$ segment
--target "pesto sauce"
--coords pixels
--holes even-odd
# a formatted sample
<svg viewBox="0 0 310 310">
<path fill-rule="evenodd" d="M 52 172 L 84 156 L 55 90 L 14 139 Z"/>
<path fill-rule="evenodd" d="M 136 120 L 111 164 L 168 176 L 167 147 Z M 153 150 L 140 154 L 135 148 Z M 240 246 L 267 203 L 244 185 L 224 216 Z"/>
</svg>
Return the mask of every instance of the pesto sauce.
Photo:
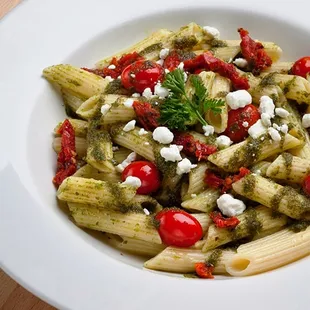
<svg viewBox="0 0 310 310">
<path fill-rule="evenodd" d="M 147 47 L 141 51 L 140 52 L 139 54 L 142 56 L 144 56 L 155 51 L 160 50 L 164 47 L 163 46 L 162 43 L 156 43 L 154 44 L 153 44 Z"/>
<path fill-rule="evenodd" d="M 214 39 L 213 40 L 206 42 L 211 45 L 212 48 L 217 48 L 228 47 L 228 45 L 224 40 Z"/>
<path fill-rule="evenodd" d="M 215 249 L 211 254 L 207 260 L 206 259 L 206 263 L 207 265 L 211 265 L 215 267 L 216 267 L 219 261 L 222 256 L 222 249 Z"/>
<path fill-rule="evenodd" d="M 307 229 L 310 225 L 310 221 L 306 221 L 302 220 L 300 221 L 296 221 L 292 224 L 289 226 L 289 230 L 294 231 L 292 232 L 298 233 Z"/>
<path fill-rule="evenodd" d="M 261 135 L 259 138 L 255 139 L 249 137 L 247 142 L 238 150 L 237 150 L 224 167 L 227 170 L 232 171 L 236 171 L 241 167 L 247 167 L 251 165 L 258 160 L 261 154 L 261 149 L 266 140 L 266 136 L 264 140 L 265 141 L 261 141 Z"/>
<path fill-rule="evenodd" d="M 293 155 L 289 153 L 286 152 L 282 154 L 285 164 L 286 171 L 286 175 L 288 178 L 291 173 L 292 167 Z"/>
<path fill-rule="evenodd" d="M 173 44 L 176 49 L 190 49 L 195 46 L 198 42 L 198 41 L 194 35 L 189 35 L 191 36 L 185 36 L 177 38 L 173 41 Z"/>
<path fill-rule="evenodd" d="M 294 77 L 284 85 L 283 90 L 284 95 L 288 93 L 293 86 L 294 88 L 294 85 L 296 80 L 296 76 Z"/>
<path fill-rule="evenodd" d="M 104 92 L 104 94 L 112 94 L 121 95 L 130 96 L 131 94 L 131 92 L 123 87 L 121 81 L 121 79 L 115 79 L 109 83 L 106 88 Z"/>
<path fill-rule="evenodd" d="M 290 217 L 297 218 L 303 217 L 305 215 L 310 214 L 310 199 L 298 193 L 298 191 L 289 186 L 284 186 L 281 190 L 277 191 L 279 192 L 273 196 L 271 200 L 271 204 L 272 210 L 277 211 L 281 206 L 281 202 L 282 200 L 287 202 L 286 204 L 286 208 L 284 209 L 288 210 L 289 214 L 286 214 L 290 216 Z"/>
<path fill-rule="evenodd" d="M 260 81 L 260 82 L 259 86 L 264 87 L 272 85 L 276 85 L 275 78 L 275 74 L 276 76 L 277 72 L 273 72 L 268 74 Z"/>
<path fill-rule="evenodd" d="M 254 191 L 256 184 L 256 180 L 254 175 L 250 174 L 243 178 L 243 189 L 242 189 L 244 193 L 245 193 L 247 197 L 252 194 L 254 193 Z"/>
</svg>

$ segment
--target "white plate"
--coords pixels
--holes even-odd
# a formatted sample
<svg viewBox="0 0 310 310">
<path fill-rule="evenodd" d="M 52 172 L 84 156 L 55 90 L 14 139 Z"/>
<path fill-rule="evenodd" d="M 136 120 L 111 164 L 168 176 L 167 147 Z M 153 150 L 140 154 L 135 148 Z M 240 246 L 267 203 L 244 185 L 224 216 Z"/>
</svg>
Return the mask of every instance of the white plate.
<svg viewBox="0 0 310 310">
<path fill-rule="evenodd" d="M 0 206 L 0 262 L 5 271 L 20 283 L 46 301 L 60 308 L 83 309 L 164 309 L 172 308 L 189 309 L 196 307 L 224 309 L 309 309 L 309 298 L 310 258 L 305 259 L 274 271 L 253 277 L 213 281 L 208 281 L 180 278 L 141 269 L 141 261 L 120 253 L 74 226 L 56 205 L 54 189 L 51 182 L 55 164 L 55 156 L 51 149 L 52 127 L 65 116 L 59 99 L 52 89 L 40 76 L 42 69 L 48 65 L 66 62 L 81 66 L 91 66 L 95 61 L 124 47 L 145 36 L 151 31 L 161 27 L 176 28 L 191 21 L 218 27 L 224 38 L 237 38 L 236 29 L 240 26 L 247 28 L 255 38 L 277 42 L 283 48 L 285 57 L 292 60 L 309 53 L 310 29 L 307 6 L 298 1 L 278 5 L 278 1 L 233 1 L 216 0 L 216 7 L 198 2 L 190 8 L 187 1 L 161 0 L 151 3 L 134 0 L 124 2 L 117 0 L 109 1 L 91 0 L 87 1 L 61 0 L 40 1 L 27 0 L 0 22 L 1 62 L 0 70 L 1 100 Z"/>
</svg>

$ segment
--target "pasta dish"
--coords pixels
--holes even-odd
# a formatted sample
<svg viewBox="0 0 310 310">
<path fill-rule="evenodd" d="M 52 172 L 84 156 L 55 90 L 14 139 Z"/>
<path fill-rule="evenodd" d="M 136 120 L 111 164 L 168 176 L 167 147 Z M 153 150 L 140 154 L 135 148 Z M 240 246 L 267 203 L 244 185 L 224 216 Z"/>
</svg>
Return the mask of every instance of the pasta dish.
<svg viewBox="0 0 310 310">
<path fill-rule="evenodd" d="M 191 23 L 174 32 L 163 28 L 127 49 L 100 61 L 92 69 L 63 64 L 47 67 L 43 72 L 44 77 L 58 88 L 68 117 L 54 128 L 53 149 L 58 153 L 56 172 L 53 182 L 57 188 L 57 198 L 67 203 L 72 219 L 77 226 L 104 232 L 111 244 L 119 249 L 147 257 L 144 268 L 180 273 L 188 276 L 211 279 L 216 275 L 247 276 L 271 270 L 310 255 L 310 138 L 307 130 L 310 126 L 310 56 L 301 58 L 294 63 L 280 61 L 282 50 L 276 43 L 253 40 L 247 30 L 239 27 L 240 40 L 223 40 L 216 28 Z"/>
</svg>

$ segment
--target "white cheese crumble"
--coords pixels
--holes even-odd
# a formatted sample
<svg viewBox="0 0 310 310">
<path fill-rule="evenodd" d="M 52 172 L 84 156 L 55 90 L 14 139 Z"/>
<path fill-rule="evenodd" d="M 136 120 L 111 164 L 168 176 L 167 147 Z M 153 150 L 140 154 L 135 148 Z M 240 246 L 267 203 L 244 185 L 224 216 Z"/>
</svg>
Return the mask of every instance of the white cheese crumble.
<svg viewBox="0 0 310 310">
<path fill-rule="evenodd" d="M 188 76 L 186 72 L 183 72 L 184 80 L 186 82 L 188 78 Z"/>
<path fill-rule="evenodd" d="M 163 60 L 169 55 L 170 50 L 168 48 L 164 48 L 160 51 L 159 55 L 160 59 L 164 59 Z"/>
<path fill-rule="evenodd" d="M 136 120 L 131 120 L 133 121 L 130 121 L 124 126 L 123 131 L 128 132 L 134 129 L 135 128 Z"/>
<path fill-rule="evenodd" d="M 197 166 L 196 164 L 192 164 L 189 159 L 185 158 L 178 162 L 177 166 L 177 170 L 176 171 L 178 175 L 181 175 L 185 173 L 189 173 L 191 169 L 196 168 Z"/>
<path fill-rule="evenodd" d="M 191 198 L 193 198 L 197 197 L 197 194 L 191 194 Z"/>
<path fill-rule="evenodd" d="M 126 185 L 128 185 L 138 188 L 140 187 L 142 183 L 140 179 L 136 177 L 132 176 L 128 176 L 124 182 L 121 184 Z"/>
<path fill-rule="evenodd" d="M 182 61 L 178 66 L 179 69 L 183 70 L 184 68 L 184 64 Z"/>
<path fill-rule="evenodd" d="M 220 35 L 220 31 L 217 28 L 209 26 L 204 26 L 203 29 L 208 36 L 215 39 L 219 39 Z"/>
<path fill-rule="evenodd" d="M 272 127 L 277 130 L 280 131 L 280 126 L 275 123 L 273 123 Z"/>
<path fill-rule="evenodd" d="M 133 93 L 132 96 L 134 98 L 139 98 L 141 95 L 138 93 Z"/>
<path fill-rule="evenodd" d="M 115 69 L 117 67 L 113 64 L 112 64 L 108 66 L 108 69 Z"/>
<path fill-rule="evenodd" d="M 268 133 L 272 139 L 273 141 L 277 142 L 281 141 L 281 136 L 279 132 L 275 129 L 273 127 L 269 127 L 271 128 L 268 128 Z"/>
<path fill-rule="evenodd" d="M 147 88 L 143 91 L 142 96 L 143 96 L 147 98 L 147 99 L 151 99 L 153 94 L 152 93 L 151 89 L 149 88 Z"/>
<path fill-rule="evenodd" d="M 169 69 L 165 69 L 165 73 L 167 74 L 171 72 L 170 71 Z"/>
<path fill-rule="evenodd" d="M 163 66 L 164 62 L 164 60 L 162 59 L 160 59 L 155 62 L 161 66 Z"/>
<path fill-rule="evenodd" d="M 163 99 L 169 96 L 169 90 L 161 85 L 162 84 L 158 82 L 155 86 L 154 89 L 154 95 L 156 95 L 160 98 L 158 99 Z"/>
<path fill-rule="evenodd" d="M 145 135 L 149 133 L 143 128 L 141 128 L 138 133 L 139 136 Z"/>
<path fill-rule="evenodd" d="M 277 115 L 282 118 L 287 118 L 290 114 L 288 111 L 282 108 L 276 108 L 275 111 L 276 115 Z"/>
<path fill-rule="evenodd" d="M 104 104 L 103 106 L 102 104 L 101 111 L 102 115 L 106 115 L 109 110 L 110 110 L 111 106 L 110 104 Z"/>
<path fill-rule="evenodd" d="M 210 125 L 206 125 L 202 127 L 203 131 L 204 131 L 204 135 L 207 136 L 212 135 L 214 132 L 214 127 Z"/>
<path fill-rule="evenodd" d="M 240 68 L 244 68 L 247 67 L 248 63 L 246 59 L 242 58 L 236 58 L 233 62 L 236 66 Z"/>
<path fill-rule="evenodd" d="M 162 126 L 158 126 L 153 132 L 153 139 L 158 142 L 164 144 L 168 144 L 172 142 L 174 138 L 174 136 L 172 132 L 166 127 Z"/>
<path fill-rule="evenodd" d="M 131 108 L 133 106 L 134 100 L 129 98 L 130 99 L 128 99 L 123 103 L 124 105 L 125 106 L 129 108 Z"/>
<path fill-rule="evenodd" d="M 147 146 L 151 144 L 148 142 L 144 142 L 144 146 L 145 145 Z"/>
<path fill-rule="evenodd" d="M 248 132 L 251 137 L 255 139 L 264 134 L 267 132 L 267 129 L 263 124 L 261 120 L 258 120 L 257 122 L 248 129 Z"/>
<path fill-rule="evenodd" d="M 261 116 L 261 120 L 264 126 L 269 127 L 271 126 L 271 117 L 270 115 L 266 113 L 262 113 Z"/>
<path fill-rule="evenodd" d="M 137 77 L 136 76 L 136 75 L 132 73 L 129 75 L 133 78 Z"/>
<path fill-rule="evenodd" d="M 182 158 L 180 154 L 180 150 L 181 151 L 183 147 L 182 146 L 178 146 L 174 144 L 173 144 L 168 147 L 164 147 L 160 150 L 160 154 L 165 160 L 166 161 L 170 161 L 174 162 L 182 160 Z"/>
<path fill-rule="evenodd" d="M 262 96 L 260 99 L 260 103 L 259 110 L 261 114 L 265 113 L 268 114 L 272 119 L 274 116 L 274 114 L 275 106 L 272 99 L 268 96 Z"/>
<path fill-rule="evenodd" d="M 136 160 L 137 156 L 138 155 L 134 152 L 130 153 L 124 161 L 120 164 L 116 166 L 116 170 L 121 173 L 130 163 Z"/>
<path fill-rule="evenodd" d="M 146 215 L 150 215 L 150 213 L 148 209 L 144 208 L 143 210 Z"/>
<path fill-rule="evenodd" d="M 222 194 L 217 200 L 217 205 L 223 214 L 229 217 L 236 216 L 241 214 L 245 211 L 246 207 L 246 206 L 243 201 L 234 198 L 232 195 L 228 194 Z"/>
<path fill-rule="evenodd" d="M 216 138 L 216 144 L 220 147 L 218 148 L 222 148 L 229 147 L 233 142 L 229 137 L 224 135 L 220 135 L 220 136 Z"/>
<path fill-rule="evenodd" d="M 288 125 L 286 124 L 284 124 L 280 126 L 280 131 L 285 134 L 289 133 L 288 132 Z"/>
<path fill-rule="evenodd" d="M 302 126 L 305 128 L 309 128 L 310 126 L 310 114 L 305 114 L 302 119 Z"/>
<path fill-rule="evenodd" d="M 238 91 L 231 92 L 227 94 L 226 99 L 227 104 L 231 107 L 230 108 L 234 110 L 245 107 L 247 105 L 252 103 L 252 98 L 250 94 L 245 90 L 236 90 Z"/>
<path fill-rule="evenodd" d="M 114 152 L 119 150 L 119 147 L 117 146 L 112 146 L 112 151 Z"/>
<path fill-rule="evenodd" d="M 114 79 L 110 76 L 106 76 L 105 79 L 106 79 L 110 82 L 112 82 Z"/>
<path fill-rule="evenodd" d="M 249 127 L 249 123 L 246 121 L 245 120 L 242 124 L 243 127 L 248 128 Z"/>
</svg>

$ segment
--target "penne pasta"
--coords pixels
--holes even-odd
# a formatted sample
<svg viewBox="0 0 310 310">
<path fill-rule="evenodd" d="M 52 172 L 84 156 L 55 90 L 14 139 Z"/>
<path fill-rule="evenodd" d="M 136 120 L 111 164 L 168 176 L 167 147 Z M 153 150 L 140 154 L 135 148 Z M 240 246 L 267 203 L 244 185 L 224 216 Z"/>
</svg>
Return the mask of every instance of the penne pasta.
<svg viewBox="0 0 310 310">
<path fill-rule="evenodd" d="M 310 199 L 299 193 L 291 187 L 285 185 L 285 187 L 270 180 L 257 175 L 249 174 L 232 185 L 234 191 L 239 194 L 247 198 L 257 202 L 276 211 L 295 219 L 301 219 L 310 220 Z"/>
</svg>

